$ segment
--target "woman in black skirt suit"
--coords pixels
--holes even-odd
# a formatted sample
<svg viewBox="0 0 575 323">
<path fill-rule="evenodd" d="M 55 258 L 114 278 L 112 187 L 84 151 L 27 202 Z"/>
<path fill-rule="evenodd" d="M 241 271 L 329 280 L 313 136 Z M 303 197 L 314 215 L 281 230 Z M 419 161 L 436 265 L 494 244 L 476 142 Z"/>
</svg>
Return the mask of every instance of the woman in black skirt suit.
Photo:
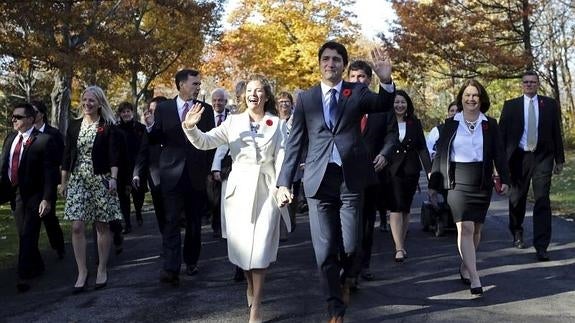
<svg viewBox="0 0 575 323">
<path fill-rule="evenodd" d="M 409 225 L 411 204 L 418 184 L 422 165 L 426 175 L 430 172 L 431 162 L 421 123 L 415 116 L 413 103 L 407 93 L 402 90 L 396 90 L 394 105 L 395 119 L 387 126 L 392 127 L 385 139 L 383 153 L 389 163 L 385 170 L 386 185 L 385 185 L 387 207 L 390 211 L 390 224 L 396 251 L 395 256 L 395 262 L 403 262 L 407 255 L 405 244 L 405 239 Z"/>
<path fill-rule="evenodd" d="M 502 144 L 500 140 L 498 124 L 495 119 L 485 116 L 490 106 L 489 98 L 483 86 L 477 81 L 472 79 L 465 82 L 458 93 L 457 102 L 459 112 L 452 118 L 447 119 L 438 139 L 436 154 L 433 161 L 432 172 L 429 184 L 429 192 L 432 203 L 437 203 L 437 190 L 448 189 L 447 202 L 451 209 L 458 232 L 458 247 L 462 260 L 459 270 L 461 279 L 463 283 L 470 285 L 471 294 L 480 296 L 483 292 L 479 276 L 476 267 L 476 250 L 481 237 L 481 231 L 490 203 L 493 185 L 492 177 L 495 165 L 503 184 L 501 188 L 500 194 L 506 194 L 508 190 L 509 175 Z"/>
</svg>

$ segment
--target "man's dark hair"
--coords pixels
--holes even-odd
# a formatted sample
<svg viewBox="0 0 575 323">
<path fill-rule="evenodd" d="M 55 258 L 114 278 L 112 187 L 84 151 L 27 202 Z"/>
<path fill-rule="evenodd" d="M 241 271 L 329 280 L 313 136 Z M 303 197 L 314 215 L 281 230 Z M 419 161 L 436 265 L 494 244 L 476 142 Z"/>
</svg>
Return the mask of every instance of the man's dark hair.
<svg viewBox="0 0 575 323">
<path fill-rule="evenodd" d="M 318 61 L 321 61 L 321 58 L 323 53 L 326 49 L 330 49 L 334 50 L 339 54 L 342 56 L 344 67 L 347 66 L 348 62 L 348 54 L 346 49 L 345 46 L 337 42 L 333 41 L 329 41 L 322 45 L 318 52 Z"/>
<path fill-rule="evenodd" d="M 456 106 L 457 108 L 457 101 L 452 101 L 452 103 L 451 101 L 447 107 L 447 111 L 449 114 L 449 111 L 451 107 L 452 106 Z"/>
<path fill-rule="evenodd" d="M 26 117 L 35 117 L 36 115 L 36 111 L 33 106 L 29 103 L 25 102 L 21 102 L 14 105 L 13 110 L 20 108 L 22 108 L 26 111 L 24 111 Z"/>
<path fill-rule="evenodd" d="M 356 71 L 360 70 L 364 71 L 366 75 L 370 78 L 372 77 L 372 70 L 368 63 L 364 61 L 360 60 L 356 60 L 351 63 L 348 69 L 348 77 L 351 71 Z"/>
<path fill-rule="evenodd" d="M 162 102 L 167 100 L 168 99 L 164 96 L 157 96 L 153 98 L 152 98 L 149 103 L 151 103 L 156 102 L 154 103 L 158 104 Z"/>
<path fill-rule="evenodd" d="M 119 115 L 122 111 L 127 110 L 132 110 L 130 111 L 134 112 L 134 107 L 132 103 L 125 101 L 123 102 L 122 102 L 118 105 L 117 112 Z"/>
<path fill-rule="evenodd" d="M 529 71 L 524 72 L 522 76 L 522 78 L 525 76 L 535 76 L 539 81 L 539 77 L 537 73 L 538 72 L 536 72 L 532 70 L 527 70 Z"/>
<path fill-rule="evenodd" d="M 176 87 L 179 92 L 180 88 L 180 83 L 186 81 L 189 77 L 190 76 L 194 77 L 199 75 L 199 72 L 195 70 L 189 69 L 185 69 L 178 71 L 175 75 L 175 81 Z"/>
<path fill-rule="evenodd" d="M 478 81 L 474 79 L 469 79 L 464 82 L 460 89 L 456 99 L 458 108 L 458 112 L 463 110 L 462 97 L 465 90 L 468 86 L 472 86 L 476 88 L 478 92 L 480 100 L 480 112 L 485 113 L 490 109 L 490 100 L 488 95 L 485 89 L 482 84 Z"/>
<path fill-rule="evenodd" d="M 48 123 L 47 112 L 47 106 L 42 102 L 44 101 L 36 100 L 32 100 L 30 103 L 37 111 L 43 114 L 43 121 L 44 123 Z"/>
</svg>

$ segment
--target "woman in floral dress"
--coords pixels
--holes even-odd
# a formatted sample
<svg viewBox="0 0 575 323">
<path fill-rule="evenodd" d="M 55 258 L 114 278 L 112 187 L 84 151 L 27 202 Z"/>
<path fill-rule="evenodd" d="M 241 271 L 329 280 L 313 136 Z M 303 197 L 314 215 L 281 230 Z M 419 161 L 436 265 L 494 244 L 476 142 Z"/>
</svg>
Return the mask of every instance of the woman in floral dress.
<svg viewBox="0 0 575 323">
<path fill-rule="evenodd" d="M 82 292 L 85 288 L 88 278 L 88 272 L 86 262 L 86 247 L 85 222 L 94 222 L 97 234 L 98 256 L 99 260 L 96 281 L 96 289 L 105 287 L 107 282 L 107 264 L 112 238 L 109 226 L 110 221 L 122 218 L 120 210 L 118 196 L 116 191 L 119 160 L 120 156 L 119 147 L 121 140 L 114 125 L 114 116 L 102 89 L 96 86 L 89 86 L 81 95 L 81 117 L 70 122 L 67 134 L 62 170 L 62 180 L 60 191 L 66 199 L 64 219 L 72 221 L 72 243 L 78 270 L 78 275 L 74 288 L 74 293 Z"/>
</svg>

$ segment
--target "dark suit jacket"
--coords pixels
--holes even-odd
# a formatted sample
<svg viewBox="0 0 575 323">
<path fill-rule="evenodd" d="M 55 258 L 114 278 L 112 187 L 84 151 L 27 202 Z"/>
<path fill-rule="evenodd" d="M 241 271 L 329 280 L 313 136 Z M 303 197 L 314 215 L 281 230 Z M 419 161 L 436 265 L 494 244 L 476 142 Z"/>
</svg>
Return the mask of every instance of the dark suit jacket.
<svg viewBox="0 0 575 323">
<path fill-rule="evenodd" d="M 123 138 L 114 125 L 106 124 L 103 118 L 101 118 L 98 127 L 97 133 L 93 145 L 91 156 L 94 170 L 94 174 L 105 174 L 110 172 L 111 167 L 120 167 L 122 162 L 121 157 L 123 145 Z M 62 170 L 73 172 L 78 156 L 77 142 L 79 135 L 81 124 L 83 119 L 77 119 L 70 122 L 67 133 L 64 156 L 62 166 Z"/>
<path fill-rule="evenodd" d="M 385 139 L 385 144 L 383 150 L 384 155 L 389 162 L 387 166 L 391 175 L 396 175 L 401 168 L 405 176 L 418 176 L 423 166 L 426 174 L 430 172 L 431 168 L 431 160 L 427 148 L 422 126 L 420 120 L 413 118 L 407 118 L 406 123 L 406 133 L 403 141 L 399 141 L 399 132 L 398 125 L 395 116 L 388 125 L 392 129 Z"/>
<path fill-rule="evenodd" d="M 38 203 L 42 200 L 52 201 L 52 199 L 56 194 L 58 170 L 58 158 L 54 153 L 56 146 L 51 136 L 40 132 L 34 129 L 30 137 L 23 145 L 23 150 L 18 169 L 18 189 L 25 205 L 29 200 L 32 203 Z M 13 189 L 8 175 L 10 150 L 13 142 L 17 137 L 18 132 L 12 132 L 6 137 L 3 147 L 1 172 L 0 173 L 0 184 L 2 187 L 2 196 L 0 199 L 2 203 L 12 199 L 13 195 Z"/>
<path fill-rule="evenodd" d="M 362 191 L 367 185 L 375 183 L 375 173 L 360 131 L 360 122 L 363 114 L 373 112 L 384 112 L 391 109 L 394 95 L 380 88 L 378 94 L 373 93 L 364 84 L 344 82 L 338 102 L 339 117 L 333 131 L 329 129 L 323 113 L 321 86 L 318 85 L 300 94 L 297 104 L 294 110 L 293 123 L 287 143 L 285 159 L 277 181 L 278 186 L 291 187 L 297 167 L 306 146 L 307 152 L 303 181 L 306 196 L 313 197 L 319 188 L 323 178 L 331 155 L 333 144 L 335 144 L 341 156 L 344 179 L 349 189 L 353 191 Z M 307 147 L 305 144 L 307 138 Z"/>
<path fill-rule="evenodd" d="M 552 154 L 556 163 L 564 163 L 565 161 L 562 134 L 561 136 L 562 126 L 560 108 L 554 99 L 544 96 L 538 95 L 539 114 L 538 127 L 538 138 L 536 152 L 545 155 Z M 522 96 L 505 102 L 503 108 L 500 119 L 500 125 L 502 140 L 505 146 L 505 151 L 508 162 L 517 148 L 524 130 L 524 97 Z"/>
<path fill-rule="evenodd" d="M 177 108 L 176 98 L 160 103 L 155 111 L 154 118 L 154 124 L 151 130 L 148 134 L 149 144 L 153 145 L 162 144 L 159 163 L 160 171 L 160 179 L 163 189 L 171 190 L 178 182 L 184 173 L 187 173 L 195 190 L 205 190 L 206 177 L 210 171 L 211 165 L 209 162 L 209 153 L 195 148 L 187 139 L 183 131 Z M 205 133 L 215 127 L 213 111 L 211 106 L 201 101 L 204 109 L 201 119 L 196 126 Z"/>
<path fill-rule="evenodd" d="M 385 138 L 392 129 L 388 127 L 392 114 L 390 113 L 372 113 L 368 115 L 366 128 L 362 134 L 364 142 L 368 151 L 369 159 L 373 160 L 377 154 L 383 154 L 383 150 L 384 142 Z"/>
<path fill-rule="evenodd" d="M 508 165 L 506 161 L 503 146 L 500 140 L 500 134 L 498 125 L 496 120 L 488 116 L 486 121 L 482 121 L 481 127 L 483 134 L 483 165 L 481 189 L 488 190 L 493 187 L 492 174 L 493 176 L 493 166 L 495 165 L 503 184 L 510 184 Z M 457 129 L 459 125 L 459 121 L 449 118 L 445 122 L 437 142 L 436 154 L 433 160 L 431 175 L 429 182 L 429 188 L 437 190 L 449 189 L 453 189 L 454 185 L 453 175 L 450 171 L 450 158 L 452 143 L 455 137 Z"/>
<path fill-rule="evenodd" d="M 58 129 L 49 125 L 50 124 L 45 124 L 44 133 L 50 135 L 53 139 L 56 148 L 55 153 L 57 157 L 59 167 L 62 163 L 63 155 L 65 146 L 64 139 L 62 135 Z"/>
</svg>

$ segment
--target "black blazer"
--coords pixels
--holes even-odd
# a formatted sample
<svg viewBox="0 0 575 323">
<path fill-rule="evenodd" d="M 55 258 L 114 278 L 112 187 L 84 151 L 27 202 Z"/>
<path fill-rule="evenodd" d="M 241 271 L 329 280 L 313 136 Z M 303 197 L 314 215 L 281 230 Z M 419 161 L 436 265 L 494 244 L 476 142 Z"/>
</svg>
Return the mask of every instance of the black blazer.
<svg viewBox="0 0 575 323">
<path fill-rule="evenodd" d="M 561 133 L 562 129 L 561 112 L 556 100 L 549 97 L 538 95 L 539 114 L 538 125 L 538 140 L 535 152 L 545 155 L 553 155 L 556 163 L 560 164 L 565 162 L 563 142 Z M 522 96 L 505 102 L 503 108 L 500 119 L 500 125 L 502 141 L 504 143 L 507 160 L 509 161 L 515 150 L 519 148 L 519 143 L 524 130 L 524 97 Z"/>
<path fill-rule="evenodd" d="M 160 173 L 160 181 L 165 189 L 169 190 L 176 186 L 185 171 L 190 179 L 192 187 L 196 190 L 205 190 L 206 178 L 210 171 L 209 154 L 207 151 L 199 150 L 192 145 L 188 140 L 183 131 L 177 108 L 176 98 L 160 103 L 156 109 L 154 115 L 154 124 L 148 135 L 149 145 L 161 145 L 161 150 L 159 163 Z M 197 126 L 201 131 L 206 132 L 215 127 L 213 111 L 212 107 L 204 102 L 201 102 L 204 109 L 202 116 Z"/>
<path fill-rule="evenodd" d="M 23 150 L 18 170 L 18 188 L 24 204 L 31 199 L 52 201 L 56 193 L 58 174 L 58 159 L 55 153 L 56 146 L 51 136 L 40 132 L 34 128 L 29 139 L 23 145 Z M 18 132 L 12 132 L 6 138 L 4 142 L 2 156 L 2 163 L 0 175 L 0 184 L 2 188 L 0 201 L 3 203 L 13 198 L 13 188 L 8 175 L 10 150 L 13 142 L 17 137 Z"/>
<path fill-rule="evenodd" d="M 58 129 L 49 125 L 50 124 L 45 124 L 44 131 L 44 133 L 51 136 L 54 142 L 56 148 L 55 153 L 57 157 L 59 167 L 62 163 L 63 155 L 65 146 L 64 139 L 62 135 Z"/>
<path fill-rule="evenodd" d="M 403 174 L 407 176 L 418 176 L 423 166 L 427 176 L 431 169 L 431 160 L 427 148 L 422 126 L 420 120 L 416 118 L 406 118 L 406 132 L 403 141 L 399 141 L 399 133 L 398 124 L 394 115 L 388 126 L 392 129 L 386 137 L 383 151 L 384 155 L 389 162 L 387 166 L 389 171 L 392 176 L 396 176 L 400 169 L 403 170 Z"/>
<path fill-rule="evenodd" d="M 481 129 L 483 136 L 483 165 L 481 190 L 490 190 L 493 186 L 492 176 L 494 164 L 503 184 L 510 184 L 508 165 L 506 161 L 503 146 L 500 140 L 499 128 L 496 120 L 488 116 L 486 121 L 482 121 L 481 125 Z M 450 160 L 451 148 L 460 122 L 450 118 L 445 121 L 445 124 L 440 133 L 437 143 L 436 154 L 433 161 L 431 175 L 429 182 L 429 188 L 437 190 L 449 189 L 453 189 L 454 185 L 453 173 L 451 173 Z"/>
<path fill-rule="evenodd" d="M 383 150 L 385 137 L 387 136 L 388 132 L 393 130 L 388 125 L 392 117 L 392 113 L 372 113 L 368 115 L 367 124 L 362 134 L 364 142 L 368 151 L 369 159 L 373 160 L 375 156 L 379 154 L 384 155 Z"/>
<path fill-rule="evenodd" d="M 91 157 L 95 174 L 105 174 L 110 173 L 112 167 L 120 167 L 121 163 L 122 145 L 123 138 L 114 125 L 108 124 L 101 118 L 97 127 L 97 133 L 93 145 Z M 78 153 L 77 142 L 83 118 L 70 121 L 67 133 L 64 155 L 62 166 L 62 170 L 72 172 L 75 168 L 78 157 Z"/>
</svg>

